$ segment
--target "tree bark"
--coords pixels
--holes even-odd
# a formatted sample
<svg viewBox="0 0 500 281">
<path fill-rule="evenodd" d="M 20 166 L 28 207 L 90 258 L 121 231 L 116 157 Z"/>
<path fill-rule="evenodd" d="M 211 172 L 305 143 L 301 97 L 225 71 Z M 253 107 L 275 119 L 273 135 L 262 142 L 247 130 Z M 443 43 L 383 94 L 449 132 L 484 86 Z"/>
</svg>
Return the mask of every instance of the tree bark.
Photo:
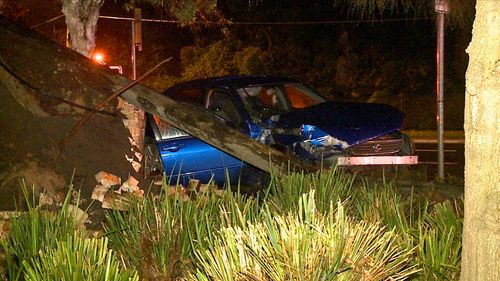
<svg viewBox="0 0 500 281">
<path fill-rule="evenodd" d="M 66 24 L 68 28 L 70 36 L 69 47 L 85 56 L 89 56 L 95 47 L 95 36 L 99 14 L 99 10 L 103 4 L 105 0 L 61 0 L 62 6 L 62 11 L 65 16 Z"/>
<path fill-rule="evenodd" d="M 476 7 L 476 15 L 473 27 L 473 35 L 472 40 L 467 50 L 470 58 L 466 76 L 466 98 L 464 119 L 465 139 L 465 207 L 463 237 L 461 280 L 500 280 L 500 139 L 500 27 L 500 6 L 497 0 L 477 0 Z"/>
</svg>

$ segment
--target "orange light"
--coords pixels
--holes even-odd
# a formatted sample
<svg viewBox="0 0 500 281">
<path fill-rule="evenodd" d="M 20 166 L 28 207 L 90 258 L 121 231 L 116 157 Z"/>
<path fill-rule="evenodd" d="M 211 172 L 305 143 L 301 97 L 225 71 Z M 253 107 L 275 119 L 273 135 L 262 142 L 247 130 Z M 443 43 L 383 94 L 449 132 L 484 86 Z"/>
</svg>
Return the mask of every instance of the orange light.
<svg viewBox="0 0 500 281">
<path fill-rule="evenodd" d="M 93 60 L 100 64 L 104 64 L 104 56 L 103 54 L 99 52 L 95 52 L 92 57 Z"/>
</svg>

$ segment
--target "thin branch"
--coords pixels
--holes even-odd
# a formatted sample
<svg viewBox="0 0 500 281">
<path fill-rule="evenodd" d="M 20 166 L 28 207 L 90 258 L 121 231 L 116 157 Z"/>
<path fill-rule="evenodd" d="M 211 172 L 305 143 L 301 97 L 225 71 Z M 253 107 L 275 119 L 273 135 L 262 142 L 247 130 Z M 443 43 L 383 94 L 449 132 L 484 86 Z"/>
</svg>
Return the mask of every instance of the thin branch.
<svg viewBox="0 0 500 281">
<path fill-rule="evenodd" d="M 172 56 L 159 63 L 151 69 L 149 70 L 136 80 L 129 83 L 110 96 L 100 103 L 94 108 L 99 109 L 104 107 L 107 103 L 116 98 L 146 78 L 150 74 L 162 65 L 168 61 L 172 60 Z M 58 149 L 60 152 L 67 143 L 68 143 L 71 138 L 83 125 L 93 114 L 95 112 L 89 112 L 80 119 L 80 120 L 68 133 L 58 145 Z"/>
</svg>

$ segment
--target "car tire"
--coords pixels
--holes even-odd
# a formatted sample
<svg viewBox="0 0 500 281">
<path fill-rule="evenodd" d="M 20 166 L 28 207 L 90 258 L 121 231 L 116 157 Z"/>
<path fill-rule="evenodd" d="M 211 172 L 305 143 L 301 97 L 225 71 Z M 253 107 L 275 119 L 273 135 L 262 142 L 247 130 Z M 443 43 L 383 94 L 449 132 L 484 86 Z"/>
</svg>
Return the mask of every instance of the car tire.
<svg viewBox="0 0 500 281">
<path fill-rule="evenodd" d="M 246 193 L 253 193 L 263 189 L 268 188 L 271 180 L 270 174 L 259 169 L 249 165 L 245 165 L 241 172 L 241 185 L 247 187 L 248 190 L 245 190 Z"/>
<path fill-rule="evenodd" d="M 143 170 L 144 174 L 144 178 L 157 178 L 162 176 L 164 171 L 159 152 L 155 142 L 151 138 L 146 138 L 144 147 Z"/>
<path fill-rule="evenodd" d="M 401 134 L 401 139 L 402 137 L 403 141 L 399 154 L 401 156 L 413 155 L 414 153 L 415 152 L 413 143 L 411 139 L 408 135 L 404 134 Z"/>
</svg>

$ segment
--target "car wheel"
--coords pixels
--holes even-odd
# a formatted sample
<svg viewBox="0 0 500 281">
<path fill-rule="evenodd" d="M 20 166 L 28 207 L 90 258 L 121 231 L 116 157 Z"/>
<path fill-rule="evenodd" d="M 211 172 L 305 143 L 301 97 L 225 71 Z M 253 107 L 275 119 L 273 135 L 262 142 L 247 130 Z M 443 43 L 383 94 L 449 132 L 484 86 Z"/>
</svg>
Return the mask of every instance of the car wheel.
<svg viewBox="0 0 500 281">
<path fill-rule="evenodd" d="M 164 171 L 163 166 L 161 162 L 160 155 L 158 149 L 154 140 L 146 139 L 145 141 L 144 150 L 143 169 L 145 178 L 154 178 L 162 176 Z"/>
<path fill-rule="evenodd" d="M 248 193 L 252 193 L 266 188 L 270 185 L 271 178 L 270 174 L 259 169 L 249 165 L 245 165 L 241 172 L 241 184 L 246 187 L 247 190 L 244 190 Z"/>
</svg>

